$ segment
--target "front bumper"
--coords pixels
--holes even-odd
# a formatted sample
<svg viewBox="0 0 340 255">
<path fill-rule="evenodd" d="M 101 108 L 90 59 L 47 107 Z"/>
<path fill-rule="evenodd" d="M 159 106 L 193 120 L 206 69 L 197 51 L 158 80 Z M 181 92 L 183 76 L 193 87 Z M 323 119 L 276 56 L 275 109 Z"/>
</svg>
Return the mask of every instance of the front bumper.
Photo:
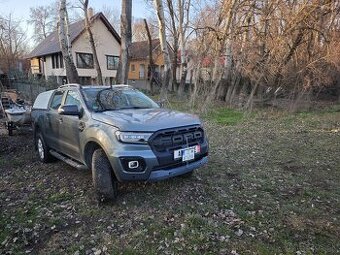
<svg viewBox="0 0 340 255">
<path fill-rule="evenodd" d="M 208 158 L 207 153 L 203 154 L 199 154 L 195 156 L 195 160 L 187 162 L 172 162 L 175 164 L 173 165 L 161 167 L 156 155 L 152 151 L 151 149 L 147 150 L 145 146 L 143 150 L 136 150 L 136 147 L 132 148 L 128 148 L 131 150 L 126 150 L 119 152 L 116 151 L 108 157 L 116 177 L 120 182 L 139 181 L 145 181 L 152 182 L 164 180 L 170 178 L 184 174 L 192 171 L 202 166 L 208 162 Z M 143 159 L 145 163 L 145 170 L 142 172 L 134 172 L 126 171 L 123 166 L 121 159 L 128 157 L 138 157 Z"/>
<path fill-rule="evenodd" d="M 206 156 L 201 159 L 197 161 L 189 163 L 185 165 L 175 168 L 169 170 L 165 170 L 159 169 L 161 170 L 152 171 L 148 180 L 150 182 L 152 182 L 164 180 L 170 178 L 188 173 L 202 166 L 208 162 L 208 156 Z"/>
</svg>

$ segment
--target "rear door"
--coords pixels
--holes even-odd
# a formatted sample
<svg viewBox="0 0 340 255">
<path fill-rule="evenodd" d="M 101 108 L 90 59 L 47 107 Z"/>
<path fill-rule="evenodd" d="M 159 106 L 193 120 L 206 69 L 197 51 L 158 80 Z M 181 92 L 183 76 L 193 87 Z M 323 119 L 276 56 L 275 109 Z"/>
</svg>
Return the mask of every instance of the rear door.
<svg viewBox="0 0 340 255">
<path fill-rule="evenodd" d="M 47 122 L 44 135 L 46 141 L 48 146 L 58 151 L 60 151 L 61 147 L 60 138 L 62 131 L 60 128 L 60 124 L 61 120 L 59 113 L 58 115 L 58 110 L 62 103 L 64 98 L 65 91 L 61 90 L 56 90 L 52 96 L 47 114 Z"/>
</svg>

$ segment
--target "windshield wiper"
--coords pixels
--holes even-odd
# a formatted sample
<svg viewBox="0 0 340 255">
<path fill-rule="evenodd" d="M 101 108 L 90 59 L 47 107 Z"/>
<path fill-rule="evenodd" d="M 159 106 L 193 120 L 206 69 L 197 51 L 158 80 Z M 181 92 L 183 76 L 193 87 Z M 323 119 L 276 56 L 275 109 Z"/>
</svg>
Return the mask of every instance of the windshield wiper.
<svg viewBox="0 0 340 255">
<path fill-rule="evenodd" d="M 117 108 L 117 110 L 126 109 L 148 109 L 152 107 L 148 107 L 134 106 L 127 106 L 129 107 L 125 107 Z"/>
<path fill-rule="evenodd" d="M 110 89 L 111 88 L 106 88 L 101 90 L 97 93 L 96 100 L 96 101 L 101 108 L 102 109 L 97 111 L 100 112 L 107 110 L 106 109 L 102 103 L 100 99 L 101 94 L 102 92 Z"/>
</svg>

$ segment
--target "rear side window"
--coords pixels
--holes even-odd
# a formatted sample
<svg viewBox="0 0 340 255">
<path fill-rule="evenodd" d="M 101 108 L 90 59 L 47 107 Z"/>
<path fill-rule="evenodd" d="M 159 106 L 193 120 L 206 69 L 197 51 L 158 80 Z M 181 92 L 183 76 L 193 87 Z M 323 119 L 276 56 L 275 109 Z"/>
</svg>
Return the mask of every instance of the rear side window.
<svg viewBox="0 0 340 255">
<path fill-rule="evenodd" d="M 63 93 L 65 92 L 61 91 L 56 91 L 54 95 L 53 96 L 50 107 L 53 109 L 57 110 L 60 106 L 62 101 Z"/>
<path fill-rule="evenodd" d="M 52 94 L 53 94 L 54 90 L 50 90 L 39 94 L 36 99 L 33 106 L 33 109 L 48 109 L 48 104 Z"/>
</svg>

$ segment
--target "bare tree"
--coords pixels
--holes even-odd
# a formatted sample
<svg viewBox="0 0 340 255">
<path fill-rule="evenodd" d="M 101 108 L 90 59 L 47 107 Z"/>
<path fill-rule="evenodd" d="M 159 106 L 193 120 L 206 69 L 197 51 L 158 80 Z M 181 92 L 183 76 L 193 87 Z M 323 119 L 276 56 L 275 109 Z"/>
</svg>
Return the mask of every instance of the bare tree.
<svg viewBox="0 0 340 255">
<path fill-rule="evenodd" d="M 126 84 L 128 79 L 129 61 L 129 48 L 131 44 L 132 40 L 131 21 L 132 23 L 132 0 L 122 0 L 121 27 L 121 51 L 120 58 L 117 75 L 117 83 L 122 84 Z"/>
<path fill-rule="evenodd" d="M 132 41 L 134 42 L 143 41 L 147 41 L 148 39 L 147 32 L 145 26 L 144 20 L 142 19 L 135 19 L 132 24 Z"/>
<path fill-rule="evenodd" d="M 181 95 L 183 94 L 185 86 L 187 74 L 187 55 L 186 40 L 187 40 L 186 36 L 186 32 L 188 27 L 190 12 L 191 1 L 189 0 L 178 0 L 178 5 L 179 21 L 178 28 L 179 34 L 180 50 L 181 54 L 180 56 L 181 60 L 180 75 L 180 82 L 178 90 L 178 94 Z"/>
<path fill-rule="evenodd" d="M 159 29 L 159 33 L 160 43 L 164 59 L 164 67 L 163 80 L 161 90 L 161 96 L 164 100 L 167 96 L 167 89 L 170 85 L 172 81 L 171 80 L 171 63 L 168 46 L 167 44 L 165 27 L 164 10 L 162 2 L 162 0 L 154 0 L 154 5 L 156 10 L 158 21 Z"/>
<path fill-rule="evenodd" d="M 7 17 L 0 17 L 0 67 L 4 72 L 9 73 L 14 69 L 15 69 L 15 65 L 16 61 L 23 57 L 24 53 L 26 53 L 26 37 L 25 33 L 21 30 L 20 23 L 21 22 L 15 21 L 10 13 Z"/>
<path fill-rule="evenodd" d="M 203 108 L 206 108 L 208 102 L 212 102 L 217 99 L 225 100 L 228 104 L 251 109 L 256 101 L 262 104 L 274 104 L 283 97 L 290 100 L 292 110 L 299 100 L 310 100 L 311 95 L 330 86 L 336 86 L 340 68 L 339 55 L 340 41 L 336 39 L 339 35 L 340 15 L 340 1 L 292 1 L 286 0 L 280 1 L 258 0 L 254 1 L 246 0 L 223 0 L 204 6 L 196 17 L 194 26 L 195 36 L 191 43 L 195 55 L 194 59 L 199 63 L 196 67 L 195 74 L 195 100 L 201 100 L 201 96 L 208 92 Z"/>
<path fill-rule="evenodd" d="M 179 49 L 178 39 L 179 33 L 177 25 L 177 21 L 178 19 L 174 9 L 173 2 L 172 0 L 167 0 L 167 5 L 169 13 L 170 19 L 170 25 L 168 26 L 168 30 L 170 30 L 170 34 L 172 37 L 172 46 L 174 54 L 173 53 L 172 60 L 172 82 L 168 88 L 171 92 L 177 88 L 174 88 L 174 84 L 177 84 L 177 75 L 178 57 L 177 53 Z"/>
<path fill-rule="evenodd" d="M 66 6 L 66 0 L 60 0 L 59 15 L 59 23 L 58 30 L 60 46 L 65 64 L 66 74 L 69 83 L 78 83 L 80 82 L 77 70 L 74 64 L 73 58 L 72 55 L 70 38 L 69 29 L 69 23 L 67 11 Z"/>
<path fill-rule="evenodd" d="M 150 73 L 150 91 L 153 92 L 153 83 L 156 82 L 155 75 L 155 66 L 153 58 L 153 51 L 152 38 L 148 24 L 146 19 L 144 19 L 145 31 L 146 29 L 148 39 L 149 47 L 149 70 L 148 70 Z"/>
<path fill-rule="evenodd" d="M 119 13 L 119 11 L 111 6 L 107 5 L 103 5 L 101 9 L 103 13 L 108 20 L 117 32 L 118 33 L 120 34 L 120 20 L 118 15 L 115 14 Z"/>
<path fill-rule="evenodd" d="M 31 7 L 30 10 L 30 18 L 27 23 L 34 25 L 34 33 L 33 37 L 35 41 L 35 42 L 39 43 L 40 42 L 44 39 L 52 32 L 56 30 L 57 24 L 55 18 L 57 15 L 53 6 L 40 6 L 36 7 Z"/>
<path fill-rule="evenodd" d="M 94 66 L 96 70 L 97 74 L 97 83 L 101 85 L 103 85 L 103 80 L 102 73 L 98 58 L 97 53 L 94 36 L 93 35 L 91 27 L 91 18 L 89 12 L 90 12 L 88 6 L 89 0 L 83 0 L 85 1 L 81 1 L 83 8 L 84 13 L 84 17 L 85 27 L 89 41 L 91 47 L 92 55 L 93 53 Z M 92 12 L 93 14 L 93 9 Z"/>
</svg>

